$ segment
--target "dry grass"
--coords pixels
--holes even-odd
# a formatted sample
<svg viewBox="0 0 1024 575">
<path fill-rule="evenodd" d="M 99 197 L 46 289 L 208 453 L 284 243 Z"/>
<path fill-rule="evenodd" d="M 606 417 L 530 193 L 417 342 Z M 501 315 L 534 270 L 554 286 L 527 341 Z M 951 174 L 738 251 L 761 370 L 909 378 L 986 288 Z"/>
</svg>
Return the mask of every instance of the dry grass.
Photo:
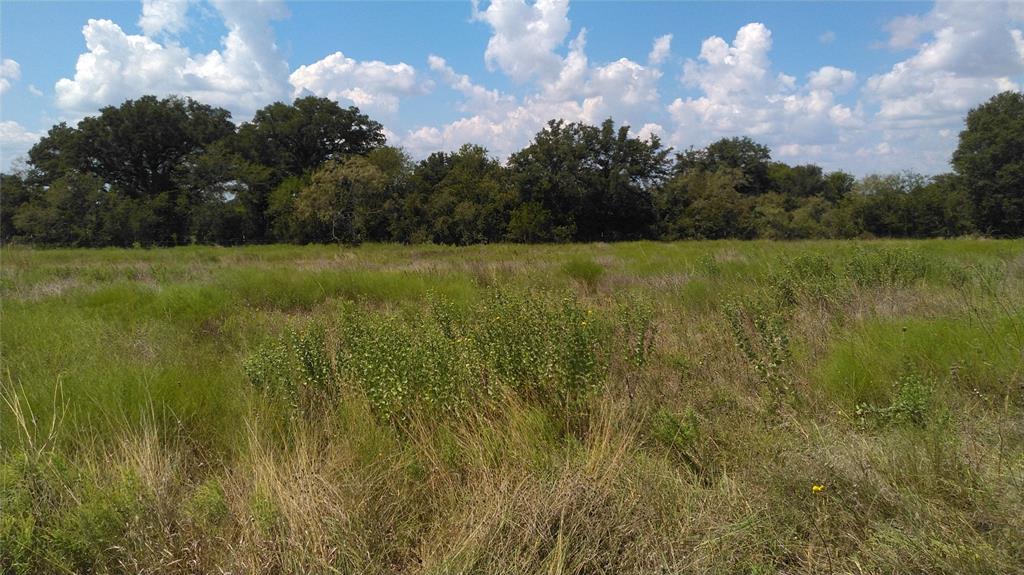
<svg viewBox="0 0 1024 575">
<path fill-rule="evenodd" d="M 1024 247 L 1020 242 L 964 242 L 965 259 L 947 242 L 896 245 L 923 253 L 930 270 L 992 264 L 1000 273 L 959 289 L 937 271 L 905 285 L 858 285 L 841 274 L 837 282 L 778 274 L 795 255 L 823 251 L 818 244 L 659 244 L 456 249 L 376 247 L 332 253 L 327 248 L 191 251 L 176 265 L 166 252 L 143 252 L 134 264 L 119 252 L 84 252 L 70 265 L 64 252 L 15 252 L 18 271 L 4 270 L 4 310 L 0 467 L 0 571 L 14 573 L 536 573 L 557 574 L 684 573 L 1024 573 L 1024 278 L 1016 272 Z M 344 347 L 338 325 L 353 310 L 390 321 L 427 344 L 438 336 L 435 293 L 443 293 L 466 331 L 493 315 L 489 298 L 498 290 L 528 294 L 540 309 L 569 291 L 602 327 L 592 335 L 602 360 L 600 385 L 573 401 L 555 400 L 512 382 L 449 412 L 429 409 L 429 390 L 398 417 L 382 417 L 357 382 L 341 379 L 340 355 L 328 355 L 330 380 L 341 387 L 302 412 L 250 385 L 242 366 L 263 346 L 316 323 L 326 326 L 324 350 Z M 759 311 L 781 315 L 787 353 L 773 372 L 786 391 L 773 389 L 722 313 L 725 302 L 734 302 L 756 319 Z M 358 292 L 302 287 L 334 278 L 363 273 Z M 603 269 L 588 281 L 563 272 L 564 262 L 589 261 Z M 825 248 L 839 271 L 850 256 L 847 243 Z M 109 257 L 134 273 L 126 278 L 98 273 Z M 794 302 L 779 297 L 780 281 L 800 287 Z M 294 275 L 289 284 L 262 274 L 283 269 Z M 52 282 L 68 282 L 67 290 L 43 293 Z M 898 387 L 910 375 L 924 388 Z M 235 292 L 240 281 L 268 282 Z M 465 350 L 473 366 L 490 365 Z M 132 291 L 157 281 L 160 290 Z"/>
</svg>

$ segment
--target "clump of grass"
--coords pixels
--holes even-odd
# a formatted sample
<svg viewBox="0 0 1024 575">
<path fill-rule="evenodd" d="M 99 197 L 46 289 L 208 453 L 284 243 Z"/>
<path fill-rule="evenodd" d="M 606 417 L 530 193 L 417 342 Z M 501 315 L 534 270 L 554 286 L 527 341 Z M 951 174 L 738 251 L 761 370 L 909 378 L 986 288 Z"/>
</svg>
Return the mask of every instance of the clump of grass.
<svg viewBox="0 0 1024 575">
<path fill-rule="evenodd" d="M 223 489 L 219 481 L 213 477 L 199 484 L 191 495 L 185 500 L 183 512 L 186 518 L 195 524 L 198 529 L 205 531 L 212 531 L 225 525 L 229 517 L 230 512 Z"/>
<path fill-rule="evenodd" d="M 832 259 L 818 253 L 807 253 L 785 261 L 781 269 L 769 276 L 769 289 L 771 294 L 780 305 L 793 306 L 803 302 L 814 302 L 835 303 L 841 288 L 839 275 L 835 271 Z"/>
<path fill-rule="evenodd" d="M 907 248 L 878 247 L 873 249 L 861 248 L 857 249 L 847 263 L 846 274 L 858 287 L 907 287 L 924 278 L 929 270 L 929 259 L 918 251 Z"/>
<path fill-rule="evenodd" d="M 563 264 L 561 269 L 563 273 L 572 279 L 579 282 L 591 291 L 595 289 L 605 272 L 604 267 L 591 259 L 579 257 L 574 257 Z"/>
</svg>

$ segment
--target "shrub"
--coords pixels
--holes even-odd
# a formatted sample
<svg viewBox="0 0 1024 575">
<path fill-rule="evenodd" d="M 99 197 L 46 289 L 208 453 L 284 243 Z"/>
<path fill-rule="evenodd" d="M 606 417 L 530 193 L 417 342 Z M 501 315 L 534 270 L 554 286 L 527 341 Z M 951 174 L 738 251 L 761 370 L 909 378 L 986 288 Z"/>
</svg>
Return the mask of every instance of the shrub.
<svg viewBox="0 0 1024 575">
<path fill-rule="evenodd" d="M 653 303 L 648 297 L 631 294 L 621 298 L 618 306 L 620 339 L 625 345 L 628 359 L 631 367 L 638 369 L 643 368 L 647 363 L 652 350 L 655 338 L 655 328 L 654 323 L 655 311 Z"/>
</svg>

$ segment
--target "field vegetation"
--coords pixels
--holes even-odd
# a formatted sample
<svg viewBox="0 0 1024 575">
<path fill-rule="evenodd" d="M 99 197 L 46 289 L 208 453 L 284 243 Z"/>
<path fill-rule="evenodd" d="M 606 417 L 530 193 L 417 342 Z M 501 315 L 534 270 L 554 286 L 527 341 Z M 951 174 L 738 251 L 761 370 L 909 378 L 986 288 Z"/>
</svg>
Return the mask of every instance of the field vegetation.
<svg viewBox="0 0 1024 575">
<path fill-rule="evenodd" d="M 961 240 L 631 243 L 530 246 L 261 246 L 83 250 L 4 247 L 0 269 L 0 571 L 7 573 L 1023 573 L 1024 558 L 1024 240 Z"/>
</svg>

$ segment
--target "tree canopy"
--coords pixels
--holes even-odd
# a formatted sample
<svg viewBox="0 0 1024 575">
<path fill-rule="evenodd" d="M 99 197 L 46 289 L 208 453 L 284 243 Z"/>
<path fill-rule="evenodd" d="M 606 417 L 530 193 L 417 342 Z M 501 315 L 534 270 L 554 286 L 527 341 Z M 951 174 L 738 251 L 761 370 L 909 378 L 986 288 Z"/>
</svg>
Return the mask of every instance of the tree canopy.
<svg viewBox="0 0 1024 575">
<path fill-rule="evenodd" d="M 953 155 L 952 163 L 955 170 L 961 177 L 975 209 L 974 218 L 978 230 L 984 233 L 999 236 L 1020 236 L 1024 227 L 1024 92 L 1005 92 L 995 96 L 986 103 L 970 111 L 966 119 L 966 128 L 960 134 L 958 147 Z"/>
<path fill-rule="evenodd" d="M 479 145 L 467 144 L 455 151 L 438 151 L 417 162 L 400 149 L 387 146 L 383 126 L 353 107 L 345 108 L 326 98 L 309 97 L 268 105 L 236 129 L 227 111 L 186 98 L 146 96 L 104 109 L 74 126 L 58 123 L 29 151 L 27 169 L 0 177 L 0 241 L 73 246 L 175 245 L 184 243 L 339 242 L 429 242 L 455 244 L 494 242 L 600 241 L 699 238 L 926 237 L 979 233 L 997 236 L 1024 236 L 1024 94 L 1009 91 L 970 111 L 952 162 L 954 172 L 933 177 L 910 173 L 872 175 L 859 179 L 841 171 L 827 172 L 815 164 L 791 165 L 771 159 L 771 149 L 746 137 L 726 138 L 675 154 L 655 136 L 640 138 L 609 118 L 597 126 L 553 119 L 504 164 Z"/>
</svg>

